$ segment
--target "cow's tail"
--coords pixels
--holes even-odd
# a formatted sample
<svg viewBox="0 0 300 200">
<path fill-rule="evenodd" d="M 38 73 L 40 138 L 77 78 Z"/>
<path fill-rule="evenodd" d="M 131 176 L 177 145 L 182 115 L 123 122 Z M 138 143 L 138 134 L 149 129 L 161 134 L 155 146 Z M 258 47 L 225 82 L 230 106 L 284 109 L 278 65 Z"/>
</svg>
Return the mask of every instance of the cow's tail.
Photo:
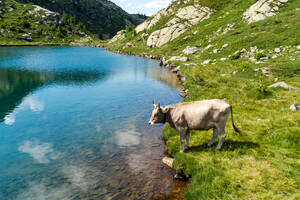
<svg viewBox="0 0 300 200">
<path fill-rule="evenodd" d="M 233 127 L 235 131 L 235 132 L 240 133 L 238 134 L 243 135 L 243 132 L 236 127 L 234 123 L 233 116 L 233 110 L 231 105 L 230 104 L 231 118 Z"/>
</svg>

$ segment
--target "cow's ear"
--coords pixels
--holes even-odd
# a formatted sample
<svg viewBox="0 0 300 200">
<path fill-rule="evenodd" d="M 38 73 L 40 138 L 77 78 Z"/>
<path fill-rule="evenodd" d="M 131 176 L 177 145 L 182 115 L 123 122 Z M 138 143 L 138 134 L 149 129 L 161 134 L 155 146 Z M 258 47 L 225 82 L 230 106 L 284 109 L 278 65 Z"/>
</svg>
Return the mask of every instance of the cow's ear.
<svg viewBox="0 0 300 200">
<path fill-rule="evenodd" d="M 167 113 L 170 109 L 169 107 L 162 107 L 162 111 L 163 113 Z"/>
</svg>

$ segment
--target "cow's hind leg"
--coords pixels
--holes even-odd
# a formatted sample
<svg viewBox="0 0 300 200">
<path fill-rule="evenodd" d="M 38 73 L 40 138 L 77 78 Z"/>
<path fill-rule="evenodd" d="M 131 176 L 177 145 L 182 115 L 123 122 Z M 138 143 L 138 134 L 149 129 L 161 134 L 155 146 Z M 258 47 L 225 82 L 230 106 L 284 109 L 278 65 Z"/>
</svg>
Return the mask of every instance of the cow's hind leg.
<svg viewBox="0 0 300 200">
<path fill-rule="evenodd" d="M 214 128 L 213 131 L 213 135 L 209 143 L 208 142 L 208 147 L 211 147 L 213 144 L 218 134 L 218 132 L 217 128 Z"/>
<path fill-rule="evenodd" d="M 186 134 L 186 149 L 189 149 L 190 148 L 189 141 L 190 135 L 190 131 L 187 131 Z"/>
<path fill-rule="evenodd" d="M 184 152 L 185 148 L 184 150 L 184 143 L 186 136 L 186 135 L 188 131 L 186 128 L 178 128 L 179 134 L 180 132 L 180 137 L 181 147 L 180 152 Z"/>
<path fill-rule="evenodd" d="M 219 131 L 219 142 L 216 148 L 218 150 L 220 150 L 226 137 L 226 134 L 224 129 L 220 130 Z"/>
<path fill-rule="evenodd" d="M 184 152 L 184 145 L 185 133 L 184 132 L 180 132 L 180 137 L 181 147 L 180 152 Z"/>
</svg>

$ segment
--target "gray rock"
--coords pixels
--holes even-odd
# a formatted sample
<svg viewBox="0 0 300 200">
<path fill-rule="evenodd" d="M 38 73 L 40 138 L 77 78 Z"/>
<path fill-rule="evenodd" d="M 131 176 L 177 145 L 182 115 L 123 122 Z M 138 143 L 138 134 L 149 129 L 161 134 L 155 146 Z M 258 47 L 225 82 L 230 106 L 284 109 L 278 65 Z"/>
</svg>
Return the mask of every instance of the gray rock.
<svg viewBox="0 0 300 200">
<path fill-rule="evenodd" d="M 211 60 L 206 60 L 202 62 L 202 65 L 205 65 L 211 63 Z"/>
<path fill-rule="evenodd" d="M 195 47 L 191 47 L 187 46 L 183 51 L 183 53 L 187 55 L 192 54 L 200 50 L 198 49 L 200 48 Z"/>
<path fill-rule="evenodd" d="M 299 110 L 300 107 L 296 104 L 292 104 L 290 107 L 291 112 L 292 111 L 295 111 Z"/>
<path fill-rule="evenodd" d="M 280 82 L 273 84 L 267 87 L 270 87 L 268 88 L 280 87 L 290 90 L 292 89 L 289 85 L 284 82 Z"/>
<path fill-rule="evenodd" d="M 213 53 L 215 53 L 215 54 L 220 52 L 220 50 L 219 49 L 215 49 L 214 48 Z"/>
<path fill-rule="evenodd" d="M 189 60 L 189 58 L 187 57 L 173 56 L 168 60 L 171 61 L 180 61 L 185 62 Z"/>
<path fill-rule="evenodd" d="M 300 51 L 300 45 L 299 45 L 296 47 L 298 51 L 299 49 Z"/>
<path fill-rule="evenodd" d="M 261 69 L 262 73 L 266 76 L 272 76 L 272 74 L 269 67 L 265 67 Z"/>
<path fill-rule="evenodd" d="M 260 60 L 268 60 L 270 58 L 268 57 L 261 57 Z"/>
<path fill-rule="evenodd" d="M 222 49 L 224 49 L 228 47 L 230 45 L 228 44 L 224 44 L 222 47 Z"/>
<path fill-rule="evenodd" d="M 280 53 L 281 52 L 280 48 L 275 48 L 274 51 L 276 53 Z"/>
<path fill-rule="evenodd" d="M 21 37 L 21 39 L 29 42 L 33 41 L 33 40 L 30 34 L 23 34 Z"/>
<path fill-rule="evenodd" d="M 133 46 L 132 43 L 128 42 L 127 42 L 125 46 L 127 48 L 128 47 L 132 47 Z"/>
</svg>

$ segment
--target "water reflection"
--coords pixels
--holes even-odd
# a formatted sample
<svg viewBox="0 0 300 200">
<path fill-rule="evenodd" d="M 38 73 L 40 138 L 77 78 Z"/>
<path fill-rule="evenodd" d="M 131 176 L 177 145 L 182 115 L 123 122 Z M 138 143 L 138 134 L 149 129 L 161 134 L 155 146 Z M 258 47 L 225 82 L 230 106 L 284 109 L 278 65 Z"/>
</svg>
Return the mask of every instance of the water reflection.
<svg viewBox="0 0 300 200">
<path fill-rule="evenodd" d="M 55 160 L 61 157 L 61 153 L 57 152 L 54 151 L 51 144 L 47 143 L 42 143 L 38 141 L 24 141 L 24 143 L 23 144 L 19 146 L 18 150 L 21 152 L 29 154 L 36 162 L 46 164 L 50 162 L 50 160 Z"/>
<path fill-rule="evenodd" d="M 44 106 L 41 102 L 32 98 L 28 98 L 24 99 L 28 94 L 42 87 L 53 84 L 74 85 L 81 86 L 93 84 L 102 79 L 107 75 L 105 71 L 88 71 L 78 70 L 50 72 L 48 71 L 37 71 L 25 69 L 7 68 L 0 68 L 0 123 L 4 120 L 6 124 L 11 125 L 15 122 L 15 115 L 21 110 L 28 106 L 33 112 L 37 112 L 42 110 Z M 14 110 L 20 103 L 20 105 L 14 112 Z"/>
<path fill-rule="evenodd" d="M 44 108 L 44 106 L 43 102 L 42 102 L 37 99 L 33 97 L 26 97 L 20 105 L 10 113 L 4 117 L 4 123 L 8 125 L 11 125 L 15 123 L 16 119 L 16 117 L 17 113 L 27 108 L 28 107 L 32 112 L 37 113 L 41 112 Z"/>
</svg>

